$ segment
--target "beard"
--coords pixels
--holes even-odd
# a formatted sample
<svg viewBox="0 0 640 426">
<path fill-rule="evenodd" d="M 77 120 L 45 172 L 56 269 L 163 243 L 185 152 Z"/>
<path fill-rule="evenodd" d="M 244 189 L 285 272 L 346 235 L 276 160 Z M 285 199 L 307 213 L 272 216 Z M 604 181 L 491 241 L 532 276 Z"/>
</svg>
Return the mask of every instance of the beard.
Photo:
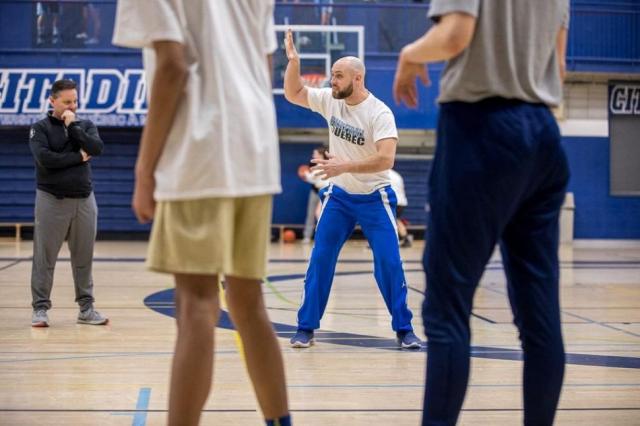
<svg viewBox="0 0 640 426">
<path fill-rule="evenodd" d="M 333 98 L 338 99 L 344 99 L 352 95 L 353 91 L 353 83 L 350 83 L 346 88 L 342 90 L 334 89 L 332 90 L 332 94 Z"/>
</svg>

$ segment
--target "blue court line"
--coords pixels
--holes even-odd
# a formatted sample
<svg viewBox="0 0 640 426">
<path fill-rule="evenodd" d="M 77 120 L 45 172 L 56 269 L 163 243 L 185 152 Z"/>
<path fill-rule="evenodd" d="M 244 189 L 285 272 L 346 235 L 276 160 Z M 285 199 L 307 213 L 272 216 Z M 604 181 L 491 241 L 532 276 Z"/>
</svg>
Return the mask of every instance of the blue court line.
<svg viewBox="0 0 640 426">
<path fill-rule="evenodd" d="M 20 263 L 22 261 L 20 260 L 16 260 L 6 265 L 0 267 L 0 271 L 5 270 Z"/>
<path fill-rule="evenodd" d="M 478 314 L 472 311 L 471 316 L 472 316 L 488 323 L 493 324 L 497 324 L 499 323 L 486 317 Z M 409 289 L 420 294 L 424 296 L 425 294 L 424 290 L 421 290 L 416 288 L 412 286 L 408 286 Z"/>
<path fill-rule="evenodd" d="M 134 354 L 130 353 L 114 354 L 107 354 L 105 355 L 97 354 L 82 356 L 53 357 L 32 358 L 22 359 L 0 360 L 0 363 L 13 363 L 30 362 L 53 361 L 70 360 L 91 359 L 114 358 L 121 357 L 144 356 L 155 356 L 157 355 L 172 356 L 174 352 L 168 352 L 164 353 L 144 353 Z"/>
<path fill-rule="evenodd" d="M 560 261 L 560 267 L 573 267 L 577 269 L 615 269 L 635 269 L 640 267 L 640 260 L 627 260 L 613 261 L 599 260 L 581 261 Z M 94 257 L 93 262 L 123 262 L 140 263 L 145 262 L 146 258 L 142 257 Z M 306 264 L 310 261 L 307 259 L 269 259 L 269 263 L 281 264 L 282 263 L 295 263 Z M 338 263 L 349 264 L 373 264 L 372 259 L 338 259 Z M 15 261 L 19 262 L 32 260 L 32 256 L 15 257 L 17 256 L 6 256 L 0 257 L 0 261 Z M 487 263 L 486 267 L 491 270 L 502 269 L 502 261 L 492 261 Z M 422 260 L 410 259 L 404 259 L 403 264 L 422 264 Z M 57 261 L 70 261 L 70 257 L 60 257 Z"/>
<path fill-rule="evenodd" d="M 400 353 L 409 354 L 418 354 L 426 351 L 426 346 L 412 351 L 398 349 L 395 339 L 383 337 L 349 333 L 341 333 L 319 329 L 315 334 L 317 341 L 329 344 L 359 348 L 390 350 Z M 566 360 L 567 364 L 607 367 L 640 369 L 640 357 L 605 355 L 566 353 Z M 475 346 L 470 349 L 473 357 L 498 360 L 522 361 L 522 350 Z M 144 304 L 154 311 L 168 316 L 175 317 L 175 308 L 169 305 L 160 307 L 153 306 L 159 302 L 167 302 L 173 300 L 174 294 L 174 289 L 167 289 L 147 296 L 144 300 Z M 290 338 L 296 330 L 298 326 L 274 322 L 273 325 L 279 338 Z M 234 329 L 227 312 L 221 311 L 217 327 L 225 329 Z M 283 276 L 269 277 L 272 282 L 280 280 Z"/>
<path fill-rule="evenodd" d="M 640 260 L 636 260 L 608 261 L 604 260 L 582 261 L 579 260 L 575 261 L 560 261 L 558 265 L 562 268 L 587 269 L 635 269 L 640 268 Z M 308 264 L 309 259 L 270 259 L 268 263 L 281 264 L 291 263 L 296 264 Z M 338 264 L 364 264 L 373 265 L 373 259 L 338 259 Z M 503 270 L 503 265 L 502 261 L 492 261 L 487 263 L 486 270 Z M 422 265 L 422 260 L 408 259 L 403 259 L 403 264 L 413 264 Z M 422 268 L 417 270 L 412 270 L 412 272 L 424 272 Z"/>
<path fill-rule="evenodd" d="M 497 324 L 497 322 L 488 318 L 477 314 L 473 312 L 472 311 L 471 316 L 472 316 L 489 323 L 492 324 Z"/>
<path fill-rule="evenodd" d="M 565 315 L 580 319 L 589 323 L 600 326 L 629 335 L 635 337 L 640 337 L 640 334 L 629 331 L 612 326 L 608 323 L 595 321 L 595 320 L 566 311 L 567 308 L 561 310 L 561 314 L 565 314 Z M 501 295 L 505 295 L 505 291 L 490 287 L 486 286 L 482 288 L 488 291 L 496 293 Z M 418 289 L 414 291 L 419 291 Z M 424 292 L 421 293 L 424 294 Z"/>
<path fill-rule="evenodd" d="M 138 352 L 134 353 L 122 353 L 100 354 L 81 355 L 73 356 L 47 357 L 19 359 L 12 359 L 0 360 L 0 364 L 11 363 L 31 362 L 52 361 L 77 360 L 84 359 L 97 359 L 110 358 L 142 356 L 173 356 L 173 352 Z M 215 354 L 234 354 L 238 352 L 235 350 L 223 350 L 219 351 L 215 351 Z M 6 352 L 1 352 L 0 354 L 6 354 Z"/>
<path fill-rule="evenodd" d="M 603 265 L 607 266 L 611 265 L 634 266 L 640 266 L 640 260 L 576 260 L 566 261 L 560 260 L 559 263 L 561 266 L 574 265 L 588 266 L 595 265 Z M 309 262 L 309 258 L 298 259 L 294 258 L 290 259 L 285 259 L 279 258 L 277 259 L 269 259 L 269 263 L 300 263 L 305 264 Z M 373 264 L 373 259 L 338 259 L 338 263 L 359 264 Z M 422 264 L 422 259 L 406 259 L 406 258 L 401 261 L 405 264 Z M 501 260 L 494 260 L 487 262 L 486 266 L 500 266 L 504 264 Z"/>
<path fill-rule="evenodd" d="M 636 333 L 626 330 L 615 327 L 606 322 L 599 322 L 586 317 L 575 314 L 562 310 L 562 313 L 572 317 L 580 319 L 589 323 L 596 324 L 601 326 L 607 328 L 627 334 L 636 337 L 640 337 L 640 334 Z"/>
<path fill-rule="evenodd" d="M 147 412 L 151 390 L 150 388 L 141 388 L 139 392 L 138 399 L 136 406 L 136 412 L 133 419 L 132 426 L 145 426 L 146 424 Z"/>
<path fill-rule="evenodd" d="M 405 408 L 391 408 L 387 409 L 383 408 L 378 408 L 376 409 L 291 409 L 290 412 L 325 413 L 339 413 L 343 412 L 350 413 L 388 412 L 392 413 L 397 412 L 403 413 L 408 412 L 423 412 L 422 408 L 417 409 Z M 557 408 L 556 411 L 639 411 L 640 407 L 578 407 L 574 408 L 570 407 L 568 408 Z M 522 412 L 523 408 L 462 408 L 461 412 Z M 203 410 L 203 412 L 207 412 L 210 410 Z"/>
<path fill-rule="evenodd" d="M 328 409 L 324 408 L 316 409 L 312 408 L 308 409 L 294 409 L 288 410 L 294 413 L 298 412 L 313 413 L 354 413 L 397 412 L 401 413 L 412 412 L 422 412 L 422 408 L 368 408 L 356 409 L 342 408 Z M 137 410 L 91 409 L 22 409 L 0 408 L 0 412 L 29 413 L 37 412 L 40 413 L 103 413 L 107 412 L 115 413 L 135 413 Z M 569 412 L 578 411 L 582 412 L 599 411 L 640 411 L 640 407 L 560 407 L 555 411 L 565 411 Z M 461 412 L 522 412 L 523 408 L 462 408 Z M 202 413 L 252 413 L 257 412 L 257 409 L 203 409 Z M 146 413 L 167 413 L 168 409 L 150 409 L 143 411 Z"/>
<path fill-rule="evenodd" d="M 640 309 L 640 305 L 638 306 L 565 306 L 565 309 L 580 310 L 591 310 L 595 309 L 602 310 L 631 310 Z M 497 311 L 500 310 L 507 311 L 511 312 L 511 307 L 479 307 L 476 309 L 481 310 Z M 478 288 L 486 289 L 486 286 L 481 286 Z"/>
<path fill-rule="evenodd" d="M 636 306 L 565 306 L 564 309 L 577 310 L 594 310 L 594 309 L 606 311 L 625 310 L 640 310 L 640 304 Z M 357 311 L 369 312 L 378 310 L 387 312 L 386 307 L 382 307 L 378 305 L 373 305 L 369 306 L 360 306 L 351 308 L 341 307 L 335 307 L 331 310 L 334 312 L 346 311 L 350 312 Z M 476 308 L 479 311 L 507 311 L 511 314 L 511 308 L 507 306 L 503 307 L 496 307 L 490 306 L 484 307 L 480 306 Z M 640 321 L 633 321 L 629 322 L 625 321 L 606 321 L 603 323 L 609 323 L 613 324 L 618 323 L 631 324 L 640 322 Z M 269 309 L 278 310 L 289 310 L 292 308 L 278 307 L 269 307 Z M 23 306 L 8 306 L 5 308 L 25 309 Z M 422 294 L 423 290 L 419 290 L 415 288 L 409 288 L 411 290 Z M 287 291 L 287 293 L 298 292 L 299 294 L 299 289 Z M 78 309 L 71 305 L 70 307 L 64 307 L 64 309 Z M 480 289 L 483 289 L 487 287 L 481 286 Z"/>
<path fill-rule="evenodd" d="M 287 384 L 287 388 L 352 388 L 365 389 L 370 388 L 374 389 L 379 388 L 423 388 L 425 383 L 420 383 L 418 384 L 353 384 L 315 385 L 317 384 L 303 385 Z M 591 388 L 610 387 L 635 388 L 640 387 L 640 383 L 626 384 L 569 384 L 563 383 L 562 388 Z M 489 388 L 521 388 L 523 384 L 518 383 L 514 384 L 469 384 L 468 387 Z"/>
<path fill-rule="evenodd" d="M 95 262 L 120 262 L 127 263 L 125 262 L 138 263 L 145 262 L 146 258 L 132 257 L 94 257 L 93 260 Z M 19 262 L 32 261 L 33 257 L 31 256 L 28 257 L 24 256 L 22 257 L 0 257 L 0 261 L 14 261 Z M 59 257 L 56 261 L 70 262 L 70 257 Z"/>
</svg>

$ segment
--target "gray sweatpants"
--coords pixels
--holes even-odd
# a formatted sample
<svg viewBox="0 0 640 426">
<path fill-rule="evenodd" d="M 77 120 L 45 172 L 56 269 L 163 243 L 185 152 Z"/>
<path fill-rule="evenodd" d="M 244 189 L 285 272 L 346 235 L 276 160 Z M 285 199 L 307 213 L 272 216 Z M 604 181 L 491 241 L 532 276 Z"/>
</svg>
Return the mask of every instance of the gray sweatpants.
<svg viewBox="0 0 640 426">
<path fill-rule="evenodd" d="M 53 195 L 37 189 L 35 207 L 35 221 L 32 272 L 31 280 L 32 304 L 34 309 L 51 309 L 50 295 L 52 290 L 54 271 L 59 252 L 63 242 L 67 237 L 71 258 L 71 263 L 75 288 L 76 301 L 82 311 L 90 308 L 94 302 L 93 293 L 92 266 L 93 252 L 97 226 L 97 206 L 93 192 L 88 198 L 68 198 L 58 199 Z"/>
</svg>

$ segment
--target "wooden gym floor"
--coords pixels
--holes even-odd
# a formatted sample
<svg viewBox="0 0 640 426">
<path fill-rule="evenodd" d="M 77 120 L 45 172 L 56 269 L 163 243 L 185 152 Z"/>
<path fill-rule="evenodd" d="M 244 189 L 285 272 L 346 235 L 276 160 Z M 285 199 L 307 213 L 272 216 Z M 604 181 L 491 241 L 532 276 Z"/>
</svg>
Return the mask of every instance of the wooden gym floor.
<svg viewBox="0 0 640 426">
<path fill-rule="evenodd" d="M 0 241 L 0 425 L 159 425 L 165 423 L 169 369 L 175 335 L 170 277 L 145 271 L 143 264 L 146 242 L 97 242 L 94 269 L 96 307 L 112 320 L 107 327 L 77 325 L 68 251 L 64 247 L 56 270 L 49 329 L 31 329 L 30 299 L 31 242 Z M 264 288 L 270 316 L 278 332 L 285 359 L 293 421 L 298 425 L 368 425 L 372 424 L 419 425 L 426 353 L 396 350 L 389 317 L 372 275 L 371 253 L 363 241 L 351 241 L 343 250 L 329 303 L 315 347 L 303 350 L 290 348 L 287 342 L 293 329 L 310 247 L 302 244 L 273 244 L 268 282 Z M 640 242 L 577 242 L 573 247 L 562 247 L 562 306 L 568 366 L 556 424 L 562 425 L 640 425 Z M 473 326 L 473 354 L 470 384 L 459 424 L 490 425 L 513 425 L 522 424 L 519 345 L 507 301 L 502 266 L 497 257 L 490 262 L 476 295 Z M 206 405 L 201 424 L 259 425 L 263 423 L 231 330 L 218 327 L 213 392 Z M 412 248 L 402 250 L 416 332 L 424 338 L 420 313 L 424 283 L 420 260 L 423 246 L 419 242 Z"/>
</svg>

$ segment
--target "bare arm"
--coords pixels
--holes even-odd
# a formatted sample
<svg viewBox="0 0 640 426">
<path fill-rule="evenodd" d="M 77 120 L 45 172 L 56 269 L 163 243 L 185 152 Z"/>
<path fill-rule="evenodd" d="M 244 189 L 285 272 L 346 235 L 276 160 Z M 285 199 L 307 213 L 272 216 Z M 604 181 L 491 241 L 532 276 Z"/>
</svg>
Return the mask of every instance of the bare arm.
<svg viewBox="0 0 640 426">
<path fill-rule="evenodd" d="M 565 81 L 566 71 L 566 56 L 567 34 L 567 29 L 563 26 L 559 31 L 556 38 L 556 49 L 557 57 L 559 65 L 559 70 L 561 82 Z"/>
<path fill-rule="evenodd" d="M 458 55 L 467 48 L 471 41 L 475 30 L 476 18 L 468 14 L 455 12 L 448 14 L 442 16 L 439 22 L 435 25 L 424 35 L 420 38 L 406 46 L 402 49 L 401 54 L 404 60 L 413 63 L 425 63 L 436 62 L 450 59 Z"/>
<path fill-rule="evenodd" d="M 309 108 L 309 105 L 307 97 L 307 89 L 302 82 L 300 75 L 300 59 L 293 42 L 293 38 L 291 30 L 288 30 L 285 37 L 285 46 L 288 60 L 288 64 L 285 72 L 284 85 L 284 90 L 285 98 L 292 103 L 304 107 Z"/>
<path fill-rule="evenodd" d="M 390 169 L 394 164 L 397 142 L 396 138 L 386 138 L 376 142 L 377 153 L 360 160 L 342 160 L 330 154 L 330 160 L 317 159 L 310 160 L 317 165 L 310 169 L 327 179 L 345 173 L 374 173 Z"/>
<path fill-rule="evenodd" d="M 167 137 L 172 125 L 188 74 L 187 65 L 183 44 L 171 41 L 157 41 L 152 44 L 156 54 L 157 66 L 152 86 L 146 125 L 142 134 L 138 156 L 135 169 L 136 179 L 136 185 L 134 193 L 133 208 L 140 222 L 149 222 L 153 217 L 155 206 L 153 199 L 153 192 L 155 188 L 154 173 L 159 159 L 164 149 Z"/>
<path fill-rule="evenodd" d="M 439 22 L 430 29 L 424 36 L 404 47 L 400 54 L 393 86 L 393 92 L 396 103 L 404 102 L 408 107 L 416 107 L 418 103 L 416 80 L 418 78 L 425 84 L 429 83 L 427 73 L 424 64 L 431 62 L 436 62 L 450 59 L 458 55 L 467 48 L 471 41 L 475 32 L 476 18 L 468 14 L 455 12 L 441 16 Z"/>
</svg>

